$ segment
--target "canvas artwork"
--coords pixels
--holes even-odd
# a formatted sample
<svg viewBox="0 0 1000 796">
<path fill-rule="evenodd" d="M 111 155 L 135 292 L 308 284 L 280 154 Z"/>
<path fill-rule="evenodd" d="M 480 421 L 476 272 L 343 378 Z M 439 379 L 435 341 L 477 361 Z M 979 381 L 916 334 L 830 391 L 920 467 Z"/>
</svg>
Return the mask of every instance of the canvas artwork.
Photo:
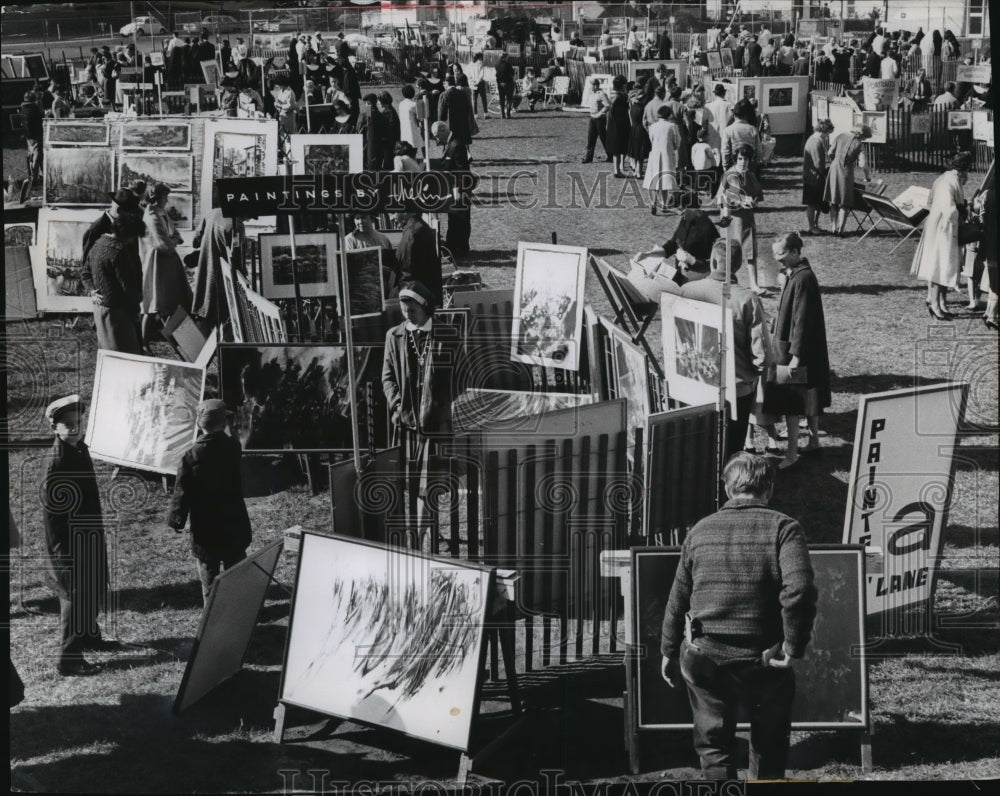
<svg viewBox="0 0 1000 796">
<path fill-rule="evenodd" d="M 300 293 L 303 297 L 339 296 L 340 292 L 336 268 L 337 249 L 337 237 L 335 233 L 310 233 L 295 235 L 295 252 Z M 264 234 L 259 236 L 263 295 L 271 300 L 295 298 L 292 258 L 291 240 L 288 235 Z"/>
<path fill-rule="evenodd" d="M 50 122 L 45 125 L 47 146 L 80 146 L 109 145 L 109 124 L 100 122 L 66 121 L 67 122 Z"/>
<path fill-rule="evenodd" d="M 196 411 L 203 394 L 205 370 L 180 361 L 159 359 L 98 349 L 93 397 L 90 403 L 86 441 L 93 457 L 118 464 L 165 474 L 174 474 L 184 453 L 189 449 L 197 436 Z"/>
<path fill-rule="evenodd" d="M 282 702 L 391 729 L 451 748 L 468 750 L 479 679 L 487 608 L 494 570 L 465 562 L 443 561 L 346 538 L 304 533 L 302 537 L 280 696 Z"/>
<path fill-rule="evenodd" d="M 38 307 L 41 311 L 60 312 L 92 312 L 93 301 L 83 286 L 82 277 L 83 235 L 93 222 L 97 220 L 103 211 L 99 209 L 83 210 L 68 210 L 44 207 L 39 210 L 38 245 L 34 248 L 32 259 Z"/>
<path fill-rule="evenodd" d="M 125 187 L 133 184 L 137 181 L 145 181 L 149 186 L 157 182 L 166 184 L 172 191 L 189 192 L 193 190 L 193 181 L 192 156 L 179 154 L 143 154 L 131 152 L 123 152 L 120 157 L 119 186 Z"/>
<path fill-rule="evenodd" d="M 825 96 L 815 96 L 815 119 L 829 119 L 830 112 L 829 109 L 829 99 Z"/>
<path fill-rule="evenodd" d="M 665 378 L 668 384 L 670 397 L 690 405 L 718 402 L 720 388 L 725 378 L 727 402 L 735 419 L 735 361 L 733 356 L 727 356 L 725 374 L 720 371 L 721 334 L 725 333 L 727 341 L 733 339 L 732 316 L 726 312 L 724 322 L 718 306 L 711 303 L 695 301 L 664 292 L 661 297 L 662 332 Z"/>
<path fill-rule="evenodd" d="M 872 112 L 866 111 L 861 114 L 861 119 L 862 123 L 870 127 L 872 131 L 872 135 L 868 142 L 872 143 L 887 143 L 888 127 L 888 112 Z"/>
<path fill-rule="evenodd" d="M 167 213 L 179 230 L 189 230 L 193 229 L 193 208 L 192 210 L 193 199 L 192 195 L 188 193 L 178 193 L 172 192 L 167 196 L 166 207 Z"/>
<path fill-rule="evenodd" d="M 961 130 L 972 129 L 972 111 L 950 111 L 948 114 L 948 122 L 947 129 L 952 130 Z"/>
<path fill-rule="evenodd" d="M 988 141 L 988 133 L 987 128 L 991 128 L 993 123 L 990 117 L 990 112 L 986 110 L 976 110 L 972 112 L 972 127 L 974 140 Z"/>
<path fill-rule="evenodd" d="M 716 50 L 710 50 L 706 52 L 709 70 L 722 70 L 723 64 L 721 52 Z"/>
<path fill-rule="evenodd" d="M 57 147 L 46 150 L 44 161 L 44 196 L 46 205 L 107 205 L 113 190 L 112 177 L 114 170 L 114 151 L 107 148 L 81 147 Z"/>
<path fill-rule="evenodd" d="M 797 107 L 797 85 L 790 85 L 768 86 L 766 91 L 767 97 L 765 112 L 773 113 L 788 112 L 795 112 Z"/>
<path fill-rule="evenodd" d="M 223 399 L 236 416 L 235 430 L 245 450 L 267 452 L 349 450 L 353 448 L 353 432 L 350 369 L 346 346 L 285 344 L 265 345 L 221 345 L 219 356 Z"/>
<path fill-rule="evenodd" d="M 214 187 L 218 178 L 235 178 L 273 175 L 277 173 L 277 121 L 271 120 L 262 122 L 237 119 L 206 121 L 202 174 L 200 206 L 206 210 L 218 205 Z M 263 217 L 258 222 L 265 225 L 273 222 Z"/>
<path fill-rule="evenodd" d="M 202 73 L 206 84 L 218 85 L 221 77 L 218 64 L 215 60 L 200 61 Z"/>
<path fill-rule="evenodd" d="M 382 249 L 376 247 L 346 251 L 348 300 L 345 305 L 351 318 L 374 316 L 380 316 L 386 306 L 382 266 Z"/>
<path fill-rule="evenodd" d="M 742 98 L 750 100 L 756 100 L 758 96 L 759 81 L 755 80 L 749 80 L 741 79 L 739 85 L 741 89 Z"/>
<path fill-rule="evenodd" d="M 35 244 L 35 225 L 30 223 L 13 223 L 11 224 L 4 224 L 4 246 L 31 246 Z"/>
<path fill-rule="evenodd" d="M 34 318 L 38 314 L 30 252 L 27 246 L 18 245 L 14 246 L 5 246 L 4 259 L 5 305 L 4 320 L 12 320 Z M 11 370 L 7 372 L 8 385 L 12 382 Z M 9 427 L 10 423 L 9 417 L 7 421 Z M 37 367 L 37 363 L 31 363 Z"/>
<path fill-rule="evenodd" d="M 191 125 L 186 123 L 165 121 L 152 123 L 146 122 L 127 122 L 122 124 L 120 138 L 120 149 L 125 150 L 154 150 L 189 151 L 191 147 Z"/>
<path fill-rule="evenodd" d="M 519 242 L 514 298 L 514 314 L 511 359 L 515 361 L 570 370 L 578 370 L 581 339 L 587 248 Z"/>
<path fill-rule="evenodd" d="M 363 139 L 361 135 L 305 134 L 290 136 L 293 174 L 328 174 L 342 172 L 357 172 L 363 170 Z"/>
<path fill-rule="evenodd" d="M 638 346 L 632 343 L 629 334 L 603 318 L 601 320 L 609 336 L 616 392 L 612 397 L 623 397 L 627 399 L 627 427 L 629 438 L 628 453 L 631 461 L 635 440 L 635 428 L 646 428 L 648 418 L 652 410 L 648 360 L 644 351 Z"/>
<path fill-rule="evenodd" d="M 720 51 L 723 69 L 731 70 L 734 69 L 734 63 L 733 52 L 731 48 L 724 48 Z"/>
</svg>

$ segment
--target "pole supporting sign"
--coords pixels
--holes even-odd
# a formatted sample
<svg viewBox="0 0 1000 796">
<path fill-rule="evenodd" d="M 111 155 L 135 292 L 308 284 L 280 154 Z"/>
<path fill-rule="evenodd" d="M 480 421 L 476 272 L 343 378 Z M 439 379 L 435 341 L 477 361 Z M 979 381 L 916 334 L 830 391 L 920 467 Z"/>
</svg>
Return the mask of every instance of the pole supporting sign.
<svg viewBox="0 0 1000 796">
<path fill-rule="evenodd" d="M 363 172 L 220 179 L 216 181 L 219 193 L 219 202 L 225 217 L 248 217 L 306 212 L 364 213 L 414 211 L 437 213 L 464 204 L 478 183 L 478 177 L 470 171 L 384 172 Z"/>
<path fill-rule="evenodd" d="M 861 544 L 882 555 L 882 573 L 867 573 L 867 611 L 869 615 L 925 604 L 932 598 L 936 563 L 942 552 L 943 532 L 952 495 L 954 452 L 968 392 L 968 384 L 962 381 L 863 396 L 860 400 L 843 537 L 844 544 Z"/>
</svg>

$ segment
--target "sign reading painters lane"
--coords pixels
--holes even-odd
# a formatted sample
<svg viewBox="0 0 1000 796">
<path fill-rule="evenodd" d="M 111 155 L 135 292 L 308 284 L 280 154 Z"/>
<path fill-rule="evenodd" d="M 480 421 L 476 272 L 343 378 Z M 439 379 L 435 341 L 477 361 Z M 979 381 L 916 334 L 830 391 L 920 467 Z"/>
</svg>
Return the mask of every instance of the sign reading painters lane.
<svg viewBox="0 0 1000 796">
<path fill-rule="evenodd" d="M 218 179 L 219 202 L 225 217 L 245 217 L 306 212 L 328 212 L 339 213 L 419 210 L 423 212 L 443 212 L 459 203 L 468 202 L 468 197 L 477 184 L 479 179 L 470 171 L 440 172 L 367 172 Z"/>
<path fill-rule="evenodd" d="M 968 383 L 956 382 L 863 396 L 860 400 L 843 538 L 844 544 L 862 544 L 882 552 L 882 572 L 867 574 L 867 613 L 871 615 L 928 602 L 933 593 L 934 568 L 942 549 L 942 535 L 952 495 L 952 468 L 958 428 L 964 414 Z"/>
</svg>

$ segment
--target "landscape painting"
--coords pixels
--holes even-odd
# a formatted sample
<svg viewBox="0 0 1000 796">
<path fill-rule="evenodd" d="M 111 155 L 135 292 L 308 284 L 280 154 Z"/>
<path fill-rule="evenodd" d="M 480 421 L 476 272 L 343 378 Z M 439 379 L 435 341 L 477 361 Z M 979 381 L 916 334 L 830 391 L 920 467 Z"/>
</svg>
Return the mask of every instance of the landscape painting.
<svg viewBox="0 0 1000 796">
<path fill-rule="evenodd" d="M 69 210 L 42 207 L 39 211 L 38 244 L 33 250 L 32 262 L 38 307 L 41 311 L 58 312 L 90 312 L 93 308 L 93 301 L 82 282 L 83 252 L 83 236 L 92 223 L 98 219 L 103 211 L 97 208 L 89 210 Z"/>
<path fill-rule="evenodd" d="M 146 122 L 126 122 L 121 126 L 120 148 L 124 150 L 154 150 L 189 151 L 191 147 L 191 124 L 165 121 L 152 123 Z"/>
<path fill-rule="evenodd" d="M 362 171 L 363 165 L 363 139 L 361 135 L 305 134 L 290 136 L 293 174 L 325 174 Z"/>
<path fill-rule="evenodd" d="M 192 163 L 193 159 L 191 155 L 156 154 L 142 154 L 129 152 L 121 154 L 119 186 L 125 187 L 141 180 L 151 186 L 155 183 L 162 183 L 170 187 L 171 191 L 189 192 L 193 190 Z"/>
<path fill-rule="evenodd" d="M 295 255 L 300 293 L 303 297 L 339 296 L 336 262 L 337 252 L 337 236 L 333 233 L 310 233 L 295 235 Z M 263 234 L 259 236 L 263 295 L 272 300 L 294 298 L 295 294 L 292 261 L 292 249 L 290 235 Z"/>
<path fill-rule="evenodd" d="M 193 208 L 192 210 L 193 199 L 191 194 L 179 193 L 172 192 L 167 196 L 166 207 L 167 213 L 179 230 L 189 230 L 193 228 Z"/>
<path fill-rule="evenodd" d="M 479 682 L 487 608 L 494 570 L 480 565 L 431 558 L 348 539 L 306 532 L 302 537 L 279 700 L 326 714 L 384 727 L 454 749 L 468 750 Z"/>
<path fill-rule="evenodd" d="M 48 146 L 80 146 L 109 145 L 109 125 L 101 122 L 66 121 L 68 122 L 50 122 L 46 124 L 47 142 Z"/>
<path fill-rule="evenodd" d="M 98 349 L 93 397 L 89 408 L 86 442 L 93 457 L 118 464 L 165 474 L 175 474 L 181 458 L 194 441 L 197 432 L 196 411 L 203 394 L 205 370 L 191 364 Z"/>
<path fill-rule="evenodd" d="M 114 151 L 107 148 L 81 147 L 49 148 L 46 152 L 44 162 L 44 196 L 46 205 L 108 205 L 113 189 L 112 181 L 114 170 Z"/>
<path fill-rule="evenodd" d="M 274 175 L 277 171 L 277 124 L 276 120 L 256 121 L 241 118 L 206 122 L 201 184 L 201 206 L 205 211 L 218 205 L 214 182 L 221 178 L 238 178 Z M 272 222 L 262 217 L 258 223 L 267 224 Z"/>
<path fill-rule="evenodd" d="M 525 363 L 572 370 L 578 370 L 581 338 L 587 248 L 519 242 L 514 299 L 514 314 L 511 359 Z"/>
</svg>

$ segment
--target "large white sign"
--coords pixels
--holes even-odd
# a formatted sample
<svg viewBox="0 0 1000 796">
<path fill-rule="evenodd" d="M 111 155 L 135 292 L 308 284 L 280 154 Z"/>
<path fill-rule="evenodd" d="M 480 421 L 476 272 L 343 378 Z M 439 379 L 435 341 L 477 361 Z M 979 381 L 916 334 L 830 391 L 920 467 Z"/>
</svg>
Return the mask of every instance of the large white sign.
<svg viewBox="0 0 1000 796">
<path fill-rule="evenodd" d="M 895 108 L 899 95 L 899 80 L 886 80 L 864 77 L 862 81 L 863 87 L 865 109 L 869 111 L 891 110 Z"/>
<path fill-rule="evenodd" d="M 867 612 L 871 615 L 928 601 L 932 594 L 934 566 L 941 553 L 942 533 L 952 494 L 952 463 L 958 427 L 964 413 L 968 384 L 962 381 L 863 396 L 860 401 L 843 538 L 845 544 L 863 544 L 882 554 L 883 572 L 867 574 Z"/>
</svg>

